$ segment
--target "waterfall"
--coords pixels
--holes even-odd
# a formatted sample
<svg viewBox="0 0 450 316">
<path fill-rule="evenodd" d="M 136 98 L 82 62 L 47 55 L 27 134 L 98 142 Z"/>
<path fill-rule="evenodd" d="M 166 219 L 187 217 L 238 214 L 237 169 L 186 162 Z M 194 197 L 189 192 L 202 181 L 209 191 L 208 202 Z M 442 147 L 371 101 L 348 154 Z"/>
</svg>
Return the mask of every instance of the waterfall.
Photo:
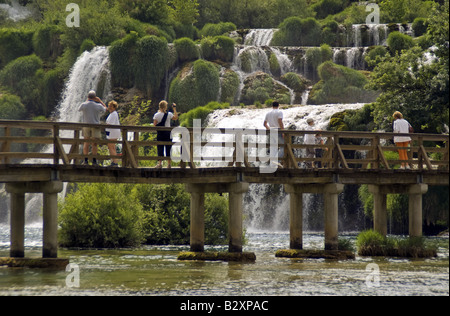
<svg viewBox="0 0 450 316">
<path fill-rule="evenodd" d="M 244 210 L 246 218 L 246 227 L 250 230 L 261 230 L 280 231 L 287 230 L 289 226 L 289 197 L 284 191 L 283 186 L 271 185 L 252 184 L 245 198 L 245 205 Z M 330 105 L 293 107 L 282 111 L 284 115 L 284 122 L 287 129 L 303 130 L 307 127 L 306 119 L 313 118 L 316 124 L 314 127 L 320 130 L 326 130 L 329 124 L 329 120 L 333 114 L 347 110 L 354 110 L 362 108 L 364 104 L 328 104 Z M 248 109 L 232 108 L 234 109 L 217 110 L 208 116 L 207 126 L 215 128 L 240 128 L 263 129 L 263 124 L 265 116 L 271 109 Z M 304 208 L 304 219 L 306 224 L 308 219 L 308 214 L 313 211 L 314 205 L 314 200 L 311 195 L 307 194 L 303 198 Z M 301 142 L 304 140 L 300 139 L 297 141 Z M 305 223 L 305 229 L 308 227 Z"/>
<path fill-rule="evenodd" d="M 96 47 L 91 51 L 86 51 L 78 58 L 71 71 L 62 96 L 62 100 L 58 106 L 56 112 L 57 121 L 62 122 L 80 122 L 81 118 L 81 114 L 78 110 L 79 105 L 87 99 L 87 93 L 91 90 L 96 90 L 98 95 L 106 103 L 107 99 L 111 97 L 111 74 L 109 68 L 109 56 L 107 47 Z"/>
<path fill-rule="evenodd" d="M 254 46 L 269 46 L 271 42 L 276 29 L 251 29 L 244 39 L 244 43 L 245 45 Z"/>
<path fill-rule="evenodd" d="M 87 94 L 91 89 L 96 90 L 105 103 L 111 98 L 111 77 L 108 65 L 109 60 L 108 47 L 97 47 L 89 52 L 85 52 L 78 58 L 71 71 L 59 104 L 55 113 L 56 121 L 61 122 L 80 122 L 81 117 L 78 111 L 79 105 L 87 99 Z M 42 204 L 42 194 L 27 194 L 26 199 L 26 223 L 33 223 L 41 221 Z M 54 148 L 51 146 L 43 149 L 42 152 L 52 153 Z M 24 163 L 40 163 L 36 160 L 32 162 L 28 161 L 24 161 Z M 9 202 L 0 202 L 0 206 L 4 204 L 8 205 L 9 211 Z M 69 147 L 66 145 L 64 150 L 68 151 Z M 9 213 L 5 218 L 9 221 Z M 64 196 L 65 187 L 61 195 Z M 3 196 L 7 199 L 7 193 Z M 65 132 L 61 132 L 63 137 Z M 73 135 L 68 135 L 68 137 L 73 137 Z"/>
<path fill-rule="evenodd" d="M 0 3 L 0 10 L 2 10 L 6 12 L 9 19 L 10 19 L 15 22 L 25 19 L 31 16 L 32 15 L 32 11 L 27 7 L 23 6 L 20 5 L 18 0 L 11 0 L 10 2 L 11 4 Z"/>
</svg>

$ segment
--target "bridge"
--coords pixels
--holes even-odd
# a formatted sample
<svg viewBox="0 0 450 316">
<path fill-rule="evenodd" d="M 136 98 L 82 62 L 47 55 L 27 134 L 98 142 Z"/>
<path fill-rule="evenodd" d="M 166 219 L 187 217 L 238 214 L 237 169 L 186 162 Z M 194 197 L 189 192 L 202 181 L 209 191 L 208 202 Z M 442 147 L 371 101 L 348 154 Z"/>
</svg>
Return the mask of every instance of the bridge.
<svg viewBox="0 0 450 316">
<path fill-rule="evenodd" d="M 410 169 L 399 169 L 401 162 L 395 154 L 399 150 L 391 142 L 392 138 L 402 134 L 384 133 L 320 131 L 298 131 L 294 130 L 270 131 L 249 129 L 169 128 L 138 126 L 114 126 L 121 131 L 122 138 L 118 141 L 108 141 L 105 137 L 97 142 L 100 147 L 112 144 L 121 148 L 121 154 L 110 155 L 108 149 L 100 149 L 95 158 L 102 164 L 96 165 L 81 165 L 85 157 L 82 153 L 84 140 L 81 135 L 82 127 L 99 128 L 105 135 L 105 129 L 113 126 L 70 123 L 0 120 L 0 183 L 6 183 L 6 189 L 11 198 L 11 257 L 24 257 L 25 193 L 43 193 L 43 258 L 57 258 L 57 196 L 63 189 L 63 183 L 75 182 L 96 183 L 138 183 L 159 184 L 184 183 L 191 197 L 190 247 L 193 252 L 204 252 L 204 194 L 210 192 L 229 193 L 229 252 L 242 252 L 243 220 L 243 197 L 252 183 L 265 184 L 283 184 L 290 197 L 290 248 L 303 249 L 302 198 L 304 193 L 324 194 L 325 250 L 336 250 L 338 241 L 338 196 L 347 184 L 367 184 L 374 197 L 374 229 L 386 236 L 387 232 L 386 195 L 394 193 L 409 194 L 409 236 L 422 236 L 422 197 L 431 185 L 449 185 L 449 135 L 407 134 L 412 138 L 411 147 L 407 147 Z M 156 168 L 156 161 L 170 159 L 166 157 L 158 157 L 155 150 L 157 145 L 173 145 L 173 164 L 171 168 Z M 156 142 L 157 131 L 173 131 L 173 142 Z M 313 145 L 304 144 L 303 140 L 307 134 L 313 134 L 323 141 Z M 320 150 L 314 158 L 306 158 L 306 149 Z M 109 166 L 110 159 L 118 159 L 119 166 Z"/>
</svg>

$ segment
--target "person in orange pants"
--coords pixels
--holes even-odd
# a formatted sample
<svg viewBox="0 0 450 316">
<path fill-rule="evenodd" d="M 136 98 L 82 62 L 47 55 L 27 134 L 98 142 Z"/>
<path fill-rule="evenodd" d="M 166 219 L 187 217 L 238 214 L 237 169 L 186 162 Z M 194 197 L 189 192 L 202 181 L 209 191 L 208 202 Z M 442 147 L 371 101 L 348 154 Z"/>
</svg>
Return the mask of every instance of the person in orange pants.
<svg viewBox="0 0 450 316">
<path fill-rule="evenodd" d="M 393 125 L 393 129 L 394 133 L 409 134 L 411 126 L 409 122 L 403 118 L 403 114 L 397 111 L 393 115 L 394 121 Z M 411 141 L 411 138 L 407 136 L 394 136 L 394 142 L 397 147 L 408 147 Z M 401 161 L 407 161 L 408 157 L 407 150 L 405 149 L 399 149 L 399 158 Z M 410 169 L 410 165 L 408 163 L 402 162 L 400 169 Z"/>
</svg>

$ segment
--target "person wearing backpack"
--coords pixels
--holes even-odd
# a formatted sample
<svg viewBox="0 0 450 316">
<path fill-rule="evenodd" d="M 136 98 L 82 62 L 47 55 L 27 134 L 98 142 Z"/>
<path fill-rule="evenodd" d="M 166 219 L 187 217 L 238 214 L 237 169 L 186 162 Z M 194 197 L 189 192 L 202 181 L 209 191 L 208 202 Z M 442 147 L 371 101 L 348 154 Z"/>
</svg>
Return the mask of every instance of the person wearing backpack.
<svg viewBox="0 0 450 316">
<path fill-rule="evenodd" d="M 154 121 L 154 125 L 158 127 L 171 127 L 171 120 L 178 120 L 178 114 L 175 103 L 172 105 L 173 109 L 173 113 L 168 111 L 168 103 L 165 101 L 161 101 L 159 104 L 159 110 L 153 117 Z M 158 157 L 165 157 L 170 157 L 171 152 L 172 145 L 157 145 Z M 157 131 L 157 142 L 172 142 L 171 135 L 171 131 Z M 162 160 L 159 160 L 156 167 L 161 169 L 162 165 Z M 170 158 L 169 158 L 168 163 L 168 168 L 171 168 L 171 162 Z"/>
</svg>

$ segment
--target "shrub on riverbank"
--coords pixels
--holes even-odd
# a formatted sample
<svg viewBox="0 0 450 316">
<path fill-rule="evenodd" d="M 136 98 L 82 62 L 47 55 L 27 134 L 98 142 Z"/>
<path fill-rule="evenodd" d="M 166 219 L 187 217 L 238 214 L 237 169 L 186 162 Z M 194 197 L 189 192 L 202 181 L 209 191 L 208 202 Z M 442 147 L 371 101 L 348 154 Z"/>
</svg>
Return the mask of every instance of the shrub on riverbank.
<svg viewBox="0 0 450 316">
<path fill-rule="evenodd" d="M 102 184 L 83 184 L 78 187 L 78 191 L 72 194 L 67 195 L 64 202 L 60 207 L 59 225 L 60 224 L 59 238 L 61 246 L 70 247 L 105 248 L 131 247 L 140 245 L 144 240 L 144 235 L 143 224 L 144 214 L 142 205 L 136 201 L 136 194 L 133 190 L 133 186 L 128 185 Z"/>
<path fill-rule="evenodd" d="M 184 189 L 184 185 L 180 184 L 164 185 L 128 185 L 106 184 L 84 184 L 78 186 L 77 191 L 66 196 L 65 201 L 60 204 L 60 214 L 59 221 L 60 227 L 59 236 L 60 244 L 65 247 L 106 248 L 136 247 L 144 243 L 156 245 L 169 244 L 177 245 L 182 244 L 189 244 L 190 224 L 190 196 Z M 228 231 L 228 197 L 215 194 L 206 194 L 205 199 L 205 243 L 211 245 L 226 244 Z"/>
<path fill-rule="evenodd" d="M 357 237 L 356 243 L 358 250 L 358 254 L 362 256 L 382 256 L 405 257 L 420 258 L 437 256 L 437 251 L 436 247 L 425 244 L 425 239 L 422 237 L 414 237 L 402 238 L 386 237 L 375 231 L 371 230 L 367 230 L 360 233 Z"/>
</svg>

